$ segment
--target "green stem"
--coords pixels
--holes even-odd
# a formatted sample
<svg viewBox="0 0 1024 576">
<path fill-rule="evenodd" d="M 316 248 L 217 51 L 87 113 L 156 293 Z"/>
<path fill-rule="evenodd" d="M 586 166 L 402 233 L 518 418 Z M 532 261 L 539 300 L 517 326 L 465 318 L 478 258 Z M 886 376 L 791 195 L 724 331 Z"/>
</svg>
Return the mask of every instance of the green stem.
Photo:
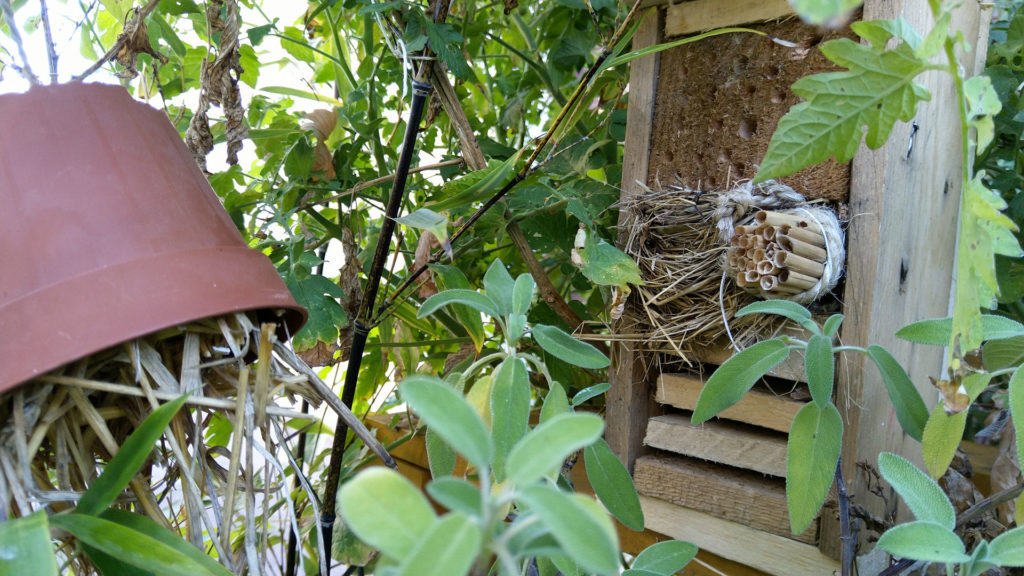
<svg viewBox="0 0 1024 576">
<path fill-rule="evenodd" d="M 477 371 L 488 364 L 492 363 L 496 361 L 503 360 L 509 355 L 503 352 L 497 352 L 477 360 L 466 369 L 459 378 L 459 388 L 463 390 L 469 377 Z"/>
<path fill-rule="evenodd" d="M 833 352 L 837 352 L 850 351 L 859 352 L 863 354 L 867 354 L 867 350 L 866 348 L 850 345 L 839 346 L 833 347 Z"/>
</svg>

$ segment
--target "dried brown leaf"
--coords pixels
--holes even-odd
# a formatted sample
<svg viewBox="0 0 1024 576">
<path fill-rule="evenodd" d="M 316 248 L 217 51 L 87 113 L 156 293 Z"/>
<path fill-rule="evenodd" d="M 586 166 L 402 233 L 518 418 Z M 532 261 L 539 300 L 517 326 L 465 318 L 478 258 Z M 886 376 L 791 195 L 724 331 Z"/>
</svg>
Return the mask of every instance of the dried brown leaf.
<svg viewBox="0 0 1024 576">
<path fill-rule="evenodd" d="M 442 245 L 431 231 L 423 231 L 420 237 L 415 253 L 414 258 L 413 269 L 417 269 L 425 265 L 429 262 L 432 252 Z M 438 293 L 438 288 L 434 280 L 433 272 L 428 268 L 425 273 L 418 278 L 419 288 L 418 296 L 422 299 Z"/>
</svg>

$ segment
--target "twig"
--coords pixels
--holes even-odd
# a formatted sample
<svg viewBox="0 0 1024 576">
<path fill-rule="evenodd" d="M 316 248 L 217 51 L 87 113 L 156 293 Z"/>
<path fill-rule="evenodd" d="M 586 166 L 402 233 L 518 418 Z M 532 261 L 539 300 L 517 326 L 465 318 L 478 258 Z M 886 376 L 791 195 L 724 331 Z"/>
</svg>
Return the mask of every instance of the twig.
<svg viewBox="0 0 1024 576">
<path fill-rule="evenodd" d="M 340 193 L 330 197 L 301 205 L 299 208 L 303 209 L 319 205 L 325 205 L 331 202 L 356 194 L 365 189 L 394 180 L 396 174 L 389 174 L 367 181 L 361 182 L 350 188 Z M 466 161 L 462 158 L 457 158 L 433 164 L 415 167 L 409 169 L 409 174 L 452 166 L 461 165 Z"/>
<path fill-rule="evenodd" d="M 849 498 L 842 470 L 842 461 L 841 456 L 837 463 L 835 474 L 835 480 L 837 488 L 837 497 L 839 510 L 841 550 L 841 576 L 852 576 L 852 566 L 855 555 L 856 540 L 851 531 L 850 520 L 850 507 Z"/>
<path fill-rule="evenodd" d="M 0 0 L 0 6 L 7 21 L 10 35 L 15 44 L 22 62 L 22 67 L 15 67 L 32 86 L 39 85 L 38 79 L 32 70 L 23 43 L 18 27 L 15 21 L 13 8 L 9 0 Z"/>
<path fill-rule="evenodd" d="M 46 0 L 39 0 L 41 9 L 41 18 L 43 26 L 48 58 L 50 81 L 52 85 L 58 83 L 58 75 L 57 71 L 58 57 L 53 40 L 52 32 Z"/>
<path fill-rule="evenodd" d="M 517 185 L 533 172 L 536 160 L 552 139 L 561 125 L 579 103 L 591 81 L 596 75 L 601 66 L 611 54 L 615 46 L 626 33 L 643 0 L 635 0 L 626 17 L 609 42 L 603 47 L 601 52 L 583 77 L 566 104 L 560 111 L 544 135 L 538 140 L 534 150 L 523 166 L 515 176 L 481 206 L 450 238 L 449 242 L 453 244 L 462 236 L 492 207 Z M 378 318 L 389 309 L 401 296 L 431 264 L 438 262 L 444 255 L 444 251 L 437 251 L 428 262 L 415 269 L 395 291 L 393 297 L 385 300 L 381 308 L 382 314 L 378 314 Z"/>
<path fill-rule="evenodd" d="M 131 40 L 126 34 L 121 34 L 106 53 L 86 70 L 77 76 L 73 77 L 71 81 L 82 81 L 101 67 L 110 60 L 115 58 L 125 43 Z M 160 0 L 150 0 L 146 5 L 138 9 L 135 15 L 136 19 L 141 22 L 159 5 Z M 6 2 L 9 0 L 0 0 L 0 2 Z"/>
</svg>

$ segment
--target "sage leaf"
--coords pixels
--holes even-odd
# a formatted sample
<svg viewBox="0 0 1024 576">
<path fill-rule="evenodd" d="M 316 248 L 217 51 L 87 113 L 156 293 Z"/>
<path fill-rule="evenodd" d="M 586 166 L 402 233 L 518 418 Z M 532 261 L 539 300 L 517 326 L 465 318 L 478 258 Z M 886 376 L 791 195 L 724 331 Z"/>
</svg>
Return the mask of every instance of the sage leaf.
<svg viewBox="0 0 1024 576">
<path fill-rule="evenodd" d="M 924 429 L 922 444 L 923 459 L 928 472 L 934 479 L 942 476 L 952 461 L 963 435 L 967 420 L 968 410 L 951 415 L 947 413 L 940 402 L 933 411 Z"/>
<path fill-rule="evenodd" d="M 463 576 L 468 573 L 480 550 L 482 539 L 481 531 L 478 525 L 462 514 L 451 513 L 436 521 L 424 535 L 416 547 L 400 565 L 397 576 Z"/>
<path fill-rule="evenodd" d="M 957 535 L 945 527 L 926 521 L 916 521 L 895 526 L 884 533 L 877 542 L 877 546 L 894 556 L 919 561 L 943 563 L 962 563 L 969 560 L 963 543 Z"/>
<path fill-rule="evenodd" d="M 517 277 L 513 287 L 512 310 L 513 314 L 525 315 L 528 311 L 531 305 L 536 283 L 530 274 L 524 273 Z"/>
<path fill-rule="evenodd" d="M 691 421 L 695 424 L 700 424 L 739 401 L 752 386 L 769 371 L 787 358 L 791 349 L 780 339 L 774 338 L 755 344 L 731 357 L 712 374 L 700 393 Z"/>
<path fill-rule="evenodd" d="M 879 369 L 886 389 L 895 411 L 898 420 L 904 432 L 911 437 L 922 442 L 925 426 L 928 420 L 928 410 L 918 391 L 903 368 L 889 352 L 880 346 L 872 345 L 867 348 L 867 353 Z"/>
<path fill-rule="evenodd" d="M 604 575 L 617 573 L 618 567 L 618 544 L 607 530 L 598 514 L 569 494 L 550 486 L 537 484 L 523 489 L 521 499 L 528 505 L 531 513 L 538 515 L 558 542 L 578 565 L 588 571 Z"/>
<path fill-rule="evenodd" d="M 834 384 L 834 369 L 835 361 L 832 349 L 831 338 L 823 335 L 813 335 L 808 342 L 805 354 L 805 372 L 813 401 L 822 407 L 830 403 Z"/>
<path fill-rule="evenodd" d="M 677 540 L 670 540 L 653 544 L 642 551 L 634 560 L 632 566 L 632 570 L 643 570 L 662 575 L 671 575 L 676 573 L 686 566 L 696 555 L 698 551 L 697 546 L 691 543 Z"/>
<path fill-rule="evenodd" d="M 492 463 L 495 480 L 500 483 L 506 479 L 505 462 L 512 449 L 529 431 L 529 416 L 531 391 L 526 367 L 521 359 L 509 357 L 500 364 L 494 375 L 490 400 L 492 420 L 491 428 L 495 448 Z"/>
<path fill-rule="evenodd" d="M 955 510 L 940 486 L 931 478 L 903 457 L 890 453 L 884 452 L 879 455 L 878 465 L 881 475 L 897 492 L 917 519 L 934 523 L 952 530 L 955 525 Z"/>
<path fill-rule="evenodd" d="M 444 306 L 455 304 L 463 304 L 490 316 L 495 317 L 500 315 L 499 307 L 491 298 L 474 290 L 462 289 L 448 289 L 430 297 L 421 305 L 417 317 L 423 318 L 432 314 Z"/>
<path fill-rule="evenodd" d="M 752 314 L 772 314 L 782 316 L 802 326 L 809 331 L 815 334 L 820 334 L 821 330 L 813 321 L 810 312 L 805 308 L 799 304 L 786 300 L 766 300 L 753 303 L 742 308 L 736 312 L 736 316 L 740 317 Z"/>
<path fill-rule="evenodd" d="M 587 476 L 595 494 L 607 510 L 627 528 L 638 532 L 644 530 L 644 515 L 635 486 L 627 469 L 612 451 L 605 440 L 600 439 L 584 449 L 584 459 Z"/>
<path fill-rule="evenodd" d="M 452 511 L 459 512 L 471 517 L 481 517 L 481 495 L 479 489 L 464 479 L 451 477 L 436 478 L 427 484 L 426 489 L 429 495 L 440 504 Z"/>
<path fill-rule="evenodd" d="M 449 386 L 436 378 L 419 375 L 413 375 L 404 379 L 399 387 L 400 396 L 413 408 L 423 421 L 447 443 L 470 462 L 479 467 L 489 465 L 493 452 L 493 446 L 489 435 L 481 418 L 469 403 Z"/>
<path fill-rule="evenodd" d="M 604 422 L 599 416 L 587 413 L 567 413 L 555 417 L 537 426 L 513 446 L 506 461 L 506 478 L 517 485 L 523 485 L 557 472 L 564 461 L 574 452 L 592 443 L 600 437 L 604 429 Z"/>
<path fill-rule="evenodd" d="M 817 515 L 827 496 L 834 477 L 840 453 L 843 428 L 842 418 L 834 405 L 830 403 L 822 407 L 813 402 L 805 405 L 797 412 L 790 430 L 787 452 L 786 490 L 790 516 L 790 525 L 793 534 L 800 534 L 808 527 Z"/>
<path fill-rule="evenodd" d="M 538 324 L 533 327 L 532 332 L 534 338 L 543 349 L 557 358 L 575 366 L 591 369 L 601 369 L 610 365 L 610 361 L 607 356 L 602 353 L 590 344 L 576 339 L 567 333 L 556 327 L 542 324 Z"/>
<path fill-rule="evenodd" d="M 604 382 L 587 387 L 575 394 L 572 400 L 572 407 L 578 407 L 587 401 L 608 391 L 611 387 L 610 383 Z"/>
<path fill-rule="evenodd" d="M 341 486 L 338 496 L 338 508 L 346 523 L 361 540 L 401 562 L 417 547 L 435 521 L 436 517 L 433 509 L 420 491 L 407 479 L 392 469 L 381 467 L 369 467 Z"/>
</svg>

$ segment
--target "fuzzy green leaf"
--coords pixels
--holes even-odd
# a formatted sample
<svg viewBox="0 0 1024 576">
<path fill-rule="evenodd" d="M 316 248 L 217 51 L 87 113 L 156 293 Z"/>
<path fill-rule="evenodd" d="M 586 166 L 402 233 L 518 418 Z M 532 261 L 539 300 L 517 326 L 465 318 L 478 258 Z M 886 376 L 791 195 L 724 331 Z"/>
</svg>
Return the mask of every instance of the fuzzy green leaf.
<svg viewBox="0 0 1024 576">
<path fill-rule="evenodd" d="M 542 324 L 538 324 L 533 327 L 532 332 L 533 337 L 544 350 L 561 360 L 573 365 L 591 369 L 599 369 L 607 367 L 610 363 L 610 359 L 590 344 L 576 339 L 559 328 Z"/>
<path fill-rule="evenodd" d="M 548 394 L 545 396 L 539 419 L 541 423 L 545 422 L 558 415 L 570 412 L 569 402 L 564 389 L 559 382 L 551 382 Z"/>
<path fill-rule="evenodd" d="M 917 519 L 934 523 L 952 530 L 955 525 L 955 510 L 940 486 L 931 478 L 903 457 L 890 453 L 883 452 L 879 456 L 879 470 L 883 478 L 894 488 Z"/>
<path fill-rule="evenodd" d="M 577 407 L 583 404 L 587 401 L 608 391 L 611 387 L 610 383 L 604 382 L 586 388 L 575 394 L 572 400 L 572 406 Z"/>
<path fill-rule="evenodd" d="M 514 280 L 508 272 L 500 259 L 495 259 L 488 268 L 484 277 L 484 290 L 488 297 L 491 298 L 501 315 L 502 316 L 511 313 L 514 288 Z M 492 314 L 492 316 L 497 316 L 500 314 Z"/>
<path fill-rule="evenodd" d="M 489 465 L 493 452 L 493 446 L 483 420 L 466 399 L 438 378 L 418 375 L 413 375 L 404 379 L 399 386 L 400 397 L 407 402 L 426 424 L 428 428 L 437 433 L 442 439 L 470 462 L 479 467 Z"/>
<path fill-rule="evenodd" d="M 817 515 L 827 496 L 834 477 L 840 453 L 843 429 L 842 419 L 836 407 L 830 403 L 822 407 L 813 402 L 805 405 L 796 414 L 790 431 L 787 450 L 786 492 L 789 510 L 792 534 L 800 534 L 807 528 Z"/>
<path fill-rule="evenodd" d="M 905 433 L 918 441 L 922 441 L 925 425 L 928 420 L 928 410 L 918 391 L 903 368 L 889 352 L 880 346 L 872 345 L 867 348 L 867 354 L 875 363 L 878 367 L 898 420 Z"/>
<path fill-rule="evenodd" d="M 964 544 L 957 535 L 945 527 L 926 521 L 916 521 L 895 526 L 884 533 L 877 542 L 877 546 L 896 557 L 928 562 L 949 563 L 965 563 L 969 558 L 965 552 Z"/>
<path fill-rule="evenodd" d="M 494 301 L 486 295 L 473 290 L 463 289 L 449 289 L 429 297 L 421 306 L 418 313 L 419 319 L 428 316 L 444 306 L 455 304 L 463 304 L 493 317 L 499 316 L 499 311 Z"/>
<path fill-rule="evenodd" d="M 479 526 L 463 514 L 453 513 L 438 519 L 423 536 L 421 540 L 399 567 L 398 576 L 463 576 L 468 573 L 479 552 L 483 538 Z"/>
<path fill-rule="evenodd" d="M 50 537 L 46 512 L 41 511 L 21 518 L 7 519 L 0 523 L 0 576 L 19 576 L 23 574 L 37 576 L 57 576 L 58 569 Z"/>
<path fill-rule="evenodd" d="M 421 208 L 403 217 L 396 218 L 396 221 L 406 226 L 431 232 L 446 250 L 450 258 L 451 256 L 451 249 L 448 240 L 448 219 L 444 216 L 426 208 Z"/>
<path fill-rule="evenodd" d="M 834 371 L 835 361 L 832 349 L 831 338 L 820 335 L 813 335 L 808 342 L 805 354 L 805 372 L 812 399 L 822 408 L 831 401 L 834 382 Z"/>
<path fill-rule="evenodd" d="M 438 478 L 450 475 L 454 473 L 457 458 L 455 450 L 431 428 L 428 427 L 424 441 L 428 460 L 428 464 L 432 478 Z"/>
<path fill-rule="evenodd" d="M 646 570 L 657 574 L 668 575 L 675 574 L 683 568 L 696 556 L 698 549 L 693 543 L 675 540 L 670 540 L 653 544 L 642 551 L 634 560 L 632 566 L 632 570 Z"/>
<path fill-rule="evenodd" d="M 501 362 L 494 375 L 490 401 L 492 420 L 491 428 L 494 442 L 493 469 L 496 481 L 501 482 L 506 478 L 505 463 L 512 449 L 529 431 L 530 391 L 529 379 L 525 365 L 521 359 L 510 357 Z"/>
<path fill-rule="evenodd" d="M 988 561 L 1004 567 L 1024 567 L 1024 527 L 1017 527 L 1001 534 L 991 541 L 988 546 Z"/>
<path fill-rule="evenodd" d="M 625 286 L 629 284 L 643 284 L 641 272 L 635 261 L 619 249 L 592 233 L 588 233 L 581 258 L 583 263 L 582 273 L 594 284 L 609 286 Z"/>
<path fill-rule="evenodd" d="M 838 21 L 861 4 L 863 0 L 787 0 L 800 17 L 809 24 L 818 25 Z"/>
<path fill-rule="evenodd" d="M 933 411 L 925 426 L 922 441 L 922 449 L 924 462 L 929 474 L 934 478 L 940 478 L 949 466 L 961 441 L 966 424 L 968 412 L 966 410 L 952 415 L 948 414 L 940 403 Z"/>
<path fill-rule="evenodd" d="M 834 337 L 838 331 L 844 319 L 844 315 L 840 314 L 832 314 L 826 321 L 823 327 L 823 334 L 829 337 Z"/>
<path fill-rule="evenodd" d="M 530 308 L 536 284 L 534 280 L 530 274 L 524 273 L 516 278 L 513 288 L 512 309 L 512 313 L 516 314 L 525 315 Z"/>
<path fill-rule="evenodd" d="M 1009 405 L 1016 437 L 1024 439 L 1024 367 L 1018 366 L 1011 376 L 1008 387 L 1009 395 Z M 1024 462 L 1024 442 L 1017 442 L 1017 447 L 1019 462 Z"/>
<path fill-rule="evenodd" d="M 644 527 L 644 516 L 636 489 L 629 472 L 603 439 L 599 439 L 584 449 L 584 459 L 587 476 L 595 494 L 608 511 L 626 527 L 635 531 L 642 531 Z"/>
<path fill-rule="evenodd" d="M 537 426 L 513 446 L 506 461 L 506 478 L 517 485 L 525 485 L 550 474 L 557 473 L 565 459 L 578 450 L 591 444 L 600 437 L 604 429 L 603 420 L 597 415 L 586 413 L 567 413 L 555 417 Z"/>
<path fill-rule="evenodd" d="M 481 496 L 478 488 L 464 479 L 452 477 L 444 477 L 435 479 L 427 484 L 426 488 L 429 495 L 436 501 L 450 510 L 463 513 L 471 517 L 481 517 Z"/>
<path fill-rule="evenodd" d="M 462 304 L 451 304 L 452 311 L 456 319 L 473 341 L 477 354 L 481 351 L 486 337 L 479 311 L 469 306 Z M 431 268 L 435 275 L 438 286 L 442 291 L 452 289 L 470 289 L 470 285 L 464 273 L 458 267 L 434 264 Z"/>
<path fill-rule="evenodd" d="M 986 369 L 992 371 L 999 370 L 1014 366 L 1018 366 L 1024 363 L 1024 336 L 1017 337 L 999 340 L 988 341 L 982 346 L 983 362 Z"/>
<path fill-rule="evenodd" d="M 538 515 L 558 542 L 577 564 L 589 571 L 604 575 L 618 573 L 618 546 L 612 535 L 605 529 L 604 522 L 592 508 L 584 505 L 571 495 L 548 485 L 534 485 L 522 490 L 522 500 L 530 507 L 530 512 Z"/>
<path fill-rule="evenodd" d="M 161 406 L 151 413 L 142 423 L 125 441 L 119 450 L 106 466 L 102 474 L 91 485 L 79 501 L 76 512 L 87 515 L 98 515 L 110 506 L 139 470 L 174 416 L 183 405 L 189 394 L 187 394 Z"/>
<path fill-rule="evenodd" d="M 406 559 L 422 540 L 436 520 L 435 513 L 427 500 L 411 482 L 392 469 L 383 467 L 371 467 L 363 470 L 350 480 L 342 485 L 338 495 L 338 508 L 346 523 L 361 540 L 399 561 Z"/>
<path fill-rule="evenodd" d="M 917 343 L 943 346 L 948 344 L 952 333 L 952 317 L 938 319 L 931 319 L 915 322 L 905 326 L 896 332 L 896 336 L 908 341 Z M 1012 319 L 996 315 L 986 314 L 981 316 L 982 338 L 987 341 L 1005 339 L 1024 335 L 1024 325 Z"/>
<path fill-rule="evenodd" d="M 820 329 L 813 321 L 810 312 L 805 308 L 799 304 L 785 300 L 766 300 L 753 303 L 744 307 L 737 312 L 735 316 L 740 317 L 756 313 L 765 314 L 772 314 L 782 316 L 795 322 L 814 334 L 821 334 Z"/>
<path fill-rule="evenodd" d="M 788 175 L 833 156 L 841 163 L 850 160 L 858 149 L 866 128 L 866 142 L 869 148 L 877 149 L 886 142 L 896 121 L 909 121 L 914 117 L 918 103 L 930 99 L 929 91 L 912 80 L 928 68 L 928 63 L 918 58 L 907 44 L 899 44 L 895 49 L 882 52 L 845 38 L 827 42 L 820 47 L 827 58 L 850 70 L 807 76 L 796 82 L 791 89 L 806 100 L 792 108 L 780 121 L 756 177 L 755 183 Z"/>
<path fill-rule="evenodd" d="M 713 373 L 703 388 L 692 416 L 692 422 L 698 425 L 738 402 L 753 385 L 768 372 L 787 358 L 791 351 L 781 339 L 770 339 L 756 344 L 731 357 Z"/>
</svg>

